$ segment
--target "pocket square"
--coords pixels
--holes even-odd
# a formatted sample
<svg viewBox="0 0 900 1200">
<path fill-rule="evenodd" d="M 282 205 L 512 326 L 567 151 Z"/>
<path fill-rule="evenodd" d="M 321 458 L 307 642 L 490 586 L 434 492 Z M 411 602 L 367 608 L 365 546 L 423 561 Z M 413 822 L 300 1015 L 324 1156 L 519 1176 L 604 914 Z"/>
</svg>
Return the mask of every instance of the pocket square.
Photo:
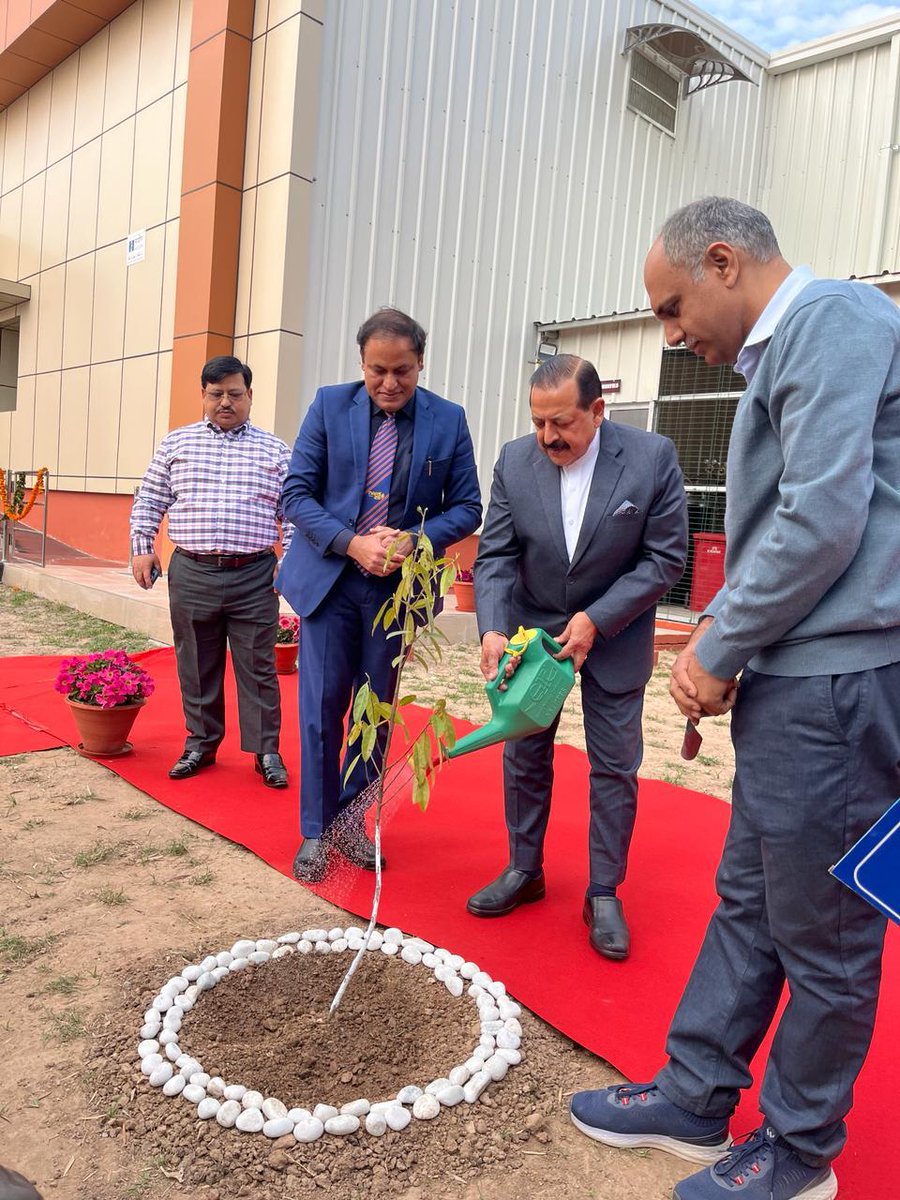
<svg viewBox="0 0 900 1200">
<path fill-rule="evenodd" d="M 631 501 L 624 501 L 613 513 L 613 517 L 632 517 L 640 514 L 640 510 Z"/>
</svg>

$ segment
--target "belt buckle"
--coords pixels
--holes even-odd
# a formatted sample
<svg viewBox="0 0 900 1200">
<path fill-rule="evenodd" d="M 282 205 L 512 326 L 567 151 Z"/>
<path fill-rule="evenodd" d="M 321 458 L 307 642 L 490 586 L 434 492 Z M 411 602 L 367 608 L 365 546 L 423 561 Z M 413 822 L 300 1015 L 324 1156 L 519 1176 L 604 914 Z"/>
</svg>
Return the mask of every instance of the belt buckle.
<svg viewBox="0 0 900 1200">
<path fill-rule="evenodd" d="M 217 568 L 224 569 L 228 560 L 229 560 L 231 556 L 219 555 L 216 562 Z"/>
</svg>

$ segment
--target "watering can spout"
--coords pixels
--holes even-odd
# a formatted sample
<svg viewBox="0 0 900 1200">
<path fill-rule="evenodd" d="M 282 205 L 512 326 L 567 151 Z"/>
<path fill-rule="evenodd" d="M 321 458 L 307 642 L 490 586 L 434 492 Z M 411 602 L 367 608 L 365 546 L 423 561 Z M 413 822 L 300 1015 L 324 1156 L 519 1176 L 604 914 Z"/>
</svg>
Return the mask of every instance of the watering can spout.
<svg viewBox="0 0 900 1200">
<path fill-rule="evenodd" d="M 490 721 L 457 741 L 447 754 L 450 759 L 500 742 L 515 740 L 548 728 L 555 719 L 574 684 L 574 669 L 571 659 L 559 660 L 553 656 L 563 648 L 542 629 L 524 630 L 521 626 L 516 635 L 510 639 L 498 666 L 497 676 L 484 686 L 493 712 Z M 513 655 L 520 659 L 517 669 L 507 681 L 505 690 L 499 689 L 505 678 L 505 666 Z"/>
</svg>

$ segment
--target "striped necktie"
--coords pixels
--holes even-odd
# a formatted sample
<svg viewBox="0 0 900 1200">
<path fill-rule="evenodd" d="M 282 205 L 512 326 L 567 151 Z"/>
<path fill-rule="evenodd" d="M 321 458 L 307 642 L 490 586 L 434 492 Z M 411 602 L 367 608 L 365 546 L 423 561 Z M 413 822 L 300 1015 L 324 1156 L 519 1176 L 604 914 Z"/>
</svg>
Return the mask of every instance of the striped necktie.
<svg viewBox="0 0 900 1200">
<path fill-rule="evenodd" d="M 384 417 L 376 432 L 371 445 L 363 501 L 356 532 L 361 535 L 367 534 L 375 527 L 386 523 L 389 508 L 391 479 L 398 441 L 395 415 L 388 413 Z"/>
</svg>

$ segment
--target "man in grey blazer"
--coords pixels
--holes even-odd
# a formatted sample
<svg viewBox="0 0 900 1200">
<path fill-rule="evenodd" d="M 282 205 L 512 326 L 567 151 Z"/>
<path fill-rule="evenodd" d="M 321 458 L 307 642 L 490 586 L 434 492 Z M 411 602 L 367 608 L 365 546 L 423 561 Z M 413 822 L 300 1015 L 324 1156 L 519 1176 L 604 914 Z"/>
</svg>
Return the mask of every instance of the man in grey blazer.
<svg viewBox="0 0 900 1200">
<path fill-rule="evenodd" d="M 478 624 L 482 642 L 481 669 L 486 679 L 494 679 L 507 638 L 520 625 L 543 628 L 556 637 L 580 674 L 583 715 L 590 770 L 589 881 L 583 913 L 594 949 L 609 959 L 627 958 L 631 940 L 616 889 L 624 878 L 636 811 L 637 773 L 642 757 L 641 715 L 645 685 L 652 672 L 656 601 L 683 575 L 687 549 L 686 497 L 673 443 L 664 437 L 603 420 L 604 404 L 598 373 L 592 363 L 573 355 L 559 355 L 542 364 L 530 379 L 530 406 L 535 432 L 504 445 L 495 468 L 490 503 L 474 569 Z M 551 805 L 553 748 L 558 719 L 548 730 L 507 745 L 504 751 L 505 814 L 509 837 L 510 862 L 499 877 L 468 900 L 468 911 L 479 916 L 501 916 L 544 896 L 543 843 Z"/>
</svg>

